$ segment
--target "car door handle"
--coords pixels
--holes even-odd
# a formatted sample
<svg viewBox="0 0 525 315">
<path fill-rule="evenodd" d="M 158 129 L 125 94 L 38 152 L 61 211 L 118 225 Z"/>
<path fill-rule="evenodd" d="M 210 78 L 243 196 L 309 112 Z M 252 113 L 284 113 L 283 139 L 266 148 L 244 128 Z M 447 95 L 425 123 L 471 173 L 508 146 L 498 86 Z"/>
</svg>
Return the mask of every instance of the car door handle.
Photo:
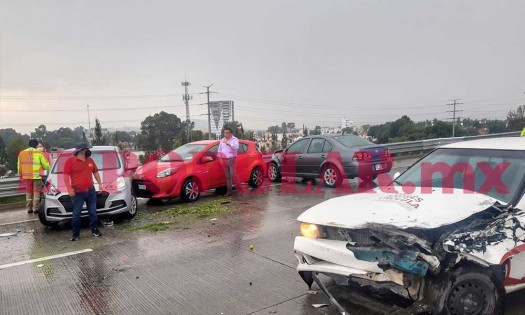
<svg viewBox="0 0 525 315">
<path fill-rule="evenodd" d="M 327 155 L 323 154 L 322 153 L 321 158 L 325 158 L 326 156 Z"/>
<path fill-rule="evenodd" d="M 296 156 L 299 158 L 297 159 L 303 159 L 303 156 L 301 155 Z"/>
</svg>

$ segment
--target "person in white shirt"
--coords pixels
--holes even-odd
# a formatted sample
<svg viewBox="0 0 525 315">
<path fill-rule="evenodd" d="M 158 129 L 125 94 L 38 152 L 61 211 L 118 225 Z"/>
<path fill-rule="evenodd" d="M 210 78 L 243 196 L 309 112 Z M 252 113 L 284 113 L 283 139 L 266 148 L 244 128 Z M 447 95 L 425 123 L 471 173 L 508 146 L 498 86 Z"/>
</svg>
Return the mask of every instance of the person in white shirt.
<svg viewBox="0 0 525 315">
<path fill-rule="evenodd" d="M 224 138 L 221 139 L 218 150 L 218 154 L 222 164 L 227 180 L 227 192 L 225 196 L 230 196 L 232 191 L 232 185 L 234 182 L 236 190 L 239 192 L 239 195 L 242 195 L 242 189 L 240 181 L 237 175 L 236 168 L 236 163 L 237 151 L 239 147 L 239 140 L 234 136 L 231 128 L 227 127 L 224 130 Z"/>
</svg>

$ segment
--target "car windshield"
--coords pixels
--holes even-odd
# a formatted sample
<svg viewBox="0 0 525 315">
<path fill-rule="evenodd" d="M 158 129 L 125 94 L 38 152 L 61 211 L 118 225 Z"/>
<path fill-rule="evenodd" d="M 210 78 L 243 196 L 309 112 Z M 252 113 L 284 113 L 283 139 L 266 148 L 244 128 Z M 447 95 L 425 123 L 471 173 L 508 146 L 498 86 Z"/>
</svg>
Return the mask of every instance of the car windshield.
<svg viewBox="0 0 525 315">
<path fill-rule="evenodd" d="M 396 185 L 413 185 L 417 187 L 429 187 L 439 189 L 444 192 L 448 189 L 454 188 L 481 193 L 507 203 L 511 202 L 516 193 L 520 190 L 521 183 L 525 174 L 525 151 L 478 149 L 462 149 L 442 148 L 434 151 L 412 166 L 395 180 Z"/>
<path fill-rule="evenodd" d="M 99 170 L 99 171 L 120 169 L 121 165 L 121 162 L 116 151 L 113 150 L 109 151 L 92 151 L 91 157 L 95 162 Z M 56 162 L 53 167 L 52 172 L 54 174 L 62 174 L 64 165 L 67 159 L 73 156 L 72 152 L 68 153 L 64 153 L 59 156 Z"/>
<path fill-rule="evenodd" d="M 186 144 L 179 147 L 160 158 L 161 163 L 162 162 L 185 161 L 192 160 L 196 154 L 197 154 L 207 147 L 207 144 Z"/>
<path fill-rule="evenodd" d="M 351 147 L 364 146 L 374 144 L 367 140 L 358 136 L 350 135 L 343 135 L 341 136 L 337 136 L 333 137 L 333 138 L 347 147 Z"/>
</svg>

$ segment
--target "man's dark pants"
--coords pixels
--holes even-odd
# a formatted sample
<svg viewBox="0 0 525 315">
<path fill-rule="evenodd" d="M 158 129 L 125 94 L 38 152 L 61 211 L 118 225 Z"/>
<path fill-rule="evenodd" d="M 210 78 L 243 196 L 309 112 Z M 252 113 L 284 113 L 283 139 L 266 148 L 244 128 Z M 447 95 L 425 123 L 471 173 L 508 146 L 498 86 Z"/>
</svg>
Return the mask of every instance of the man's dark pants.
<svg viewBox="0 0 525 315">
<path fill-rule="evenodd" d="M 84 203 L 86 203 L 89 215 L 90 227 L 92 231 L 98 227 L 98 220 L 96 212 L 96 207 L 97 195 L 95 190 L 92 186 L 87 192 L 75 192 L 75 194 L 72 198 L 73 207 L 72 228 L 74 237 L 80 235 L 81 219 L 81 214 Z"/>
</svg>

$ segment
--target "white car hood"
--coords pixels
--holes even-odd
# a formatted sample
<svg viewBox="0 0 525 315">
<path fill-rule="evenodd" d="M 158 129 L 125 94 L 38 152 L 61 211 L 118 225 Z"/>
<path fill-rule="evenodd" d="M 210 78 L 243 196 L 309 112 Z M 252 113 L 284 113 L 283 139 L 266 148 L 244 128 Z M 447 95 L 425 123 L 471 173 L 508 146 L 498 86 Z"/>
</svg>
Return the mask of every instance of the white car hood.
<svg viewBox="0 0 525 315">
<path fill-rule="evenodd" d="M 321 225 L 356 229 L 364 228 L 369 224 L 383 224 L 403 229 L 412 228 L 419 228 L 430 229 L 458 222 L 474 214 L 487 209 L 496 202 L 505 203 L 483 194 L 466 192 L 462 189 L 456 189 L 451 193 L 445 193 L 437 189 L 431 193 L 421 193 L 420 188 L 416 188 L 415 192 L 410 194 L 382 192 L 378 187 L 368 192 L 348 195 L 327 200 L 310 208 L 298 217 L 298 221 Z M 400 186 L 395 188 L 401 190 Z"/>
</svg>

